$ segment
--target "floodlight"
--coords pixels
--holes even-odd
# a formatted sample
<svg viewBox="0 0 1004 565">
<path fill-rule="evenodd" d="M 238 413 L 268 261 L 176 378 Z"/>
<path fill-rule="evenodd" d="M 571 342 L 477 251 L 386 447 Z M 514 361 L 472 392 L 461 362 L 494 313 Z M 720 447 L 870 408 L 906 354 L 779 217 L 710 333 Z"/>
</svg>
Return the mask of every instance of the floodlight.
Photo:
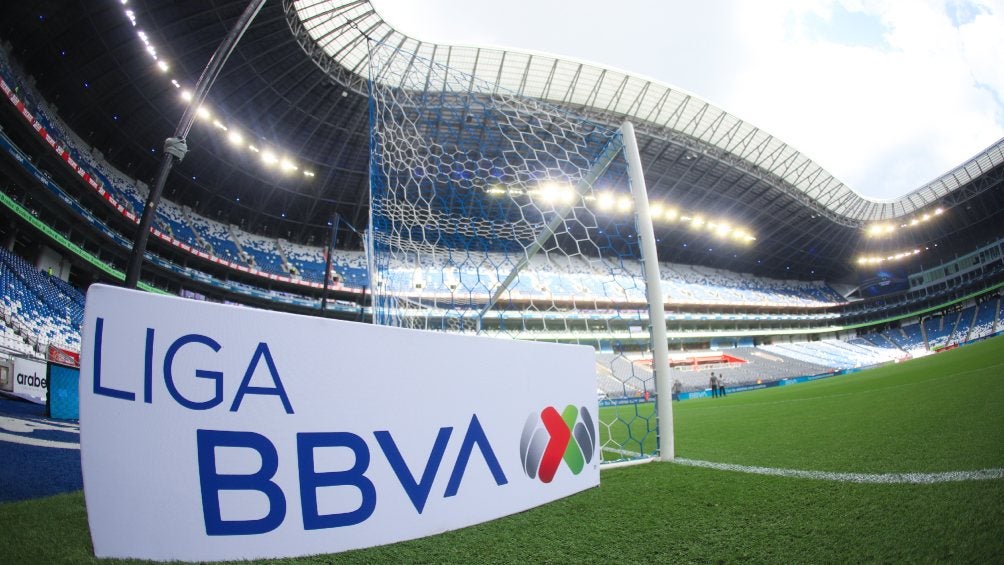
<svg viewBox="0 0 1004 565">
<path fill-rule="evenodd" d="M 619 211 L 625 212 L 630 210 L 632 206 L 632 202 L 629 197 L 623 196 L 618 200 L 617 205 Z"/>
<path fill-rule="evenodd" d="M 190 102 L 193 98 L 193 96 L 191 92 L 186 89 L 187 90 L 182 90 L 182 91 L 180 95 L 183 101 L 188 102 Z"/>
<path fill-rule="evenodd" d="M 278 161 L 277 157 L 271 151 L 266 149 L 261 154 L 262 162 L 267 166 L 271 166 L 275 165 Z"/>
<path fill-rule="evenodd" d="M 597 204 L 600 210 L 605 211 L 611 210 L 614 206 L 616 201 L 614 195 L 608 192 L 603 192 L 598 195 L 597 200 Z"/>
<path fill-rule="evenodd" d="M 538 186 L 538 188 L 534 191 L 535 195 L 545 202 L 552 203 L 558 199 L 556 184 L 549 182 L 545 182 Z"/>
<path fill-rule="evenodd" d="M 232 144 L 236 145 L 240 145 L 243 141 L 243 137 L 239 132 L 235 131 L 231 131 L 228 135 L 228 139 Z"/>
<path fill-rule="evenodd" d="M 211 116 L 211 115 L 208 109 L 203 106 L 200 106 L 197 110 L 197 114 L 199 118 L 206 119 L 208 120 Z"/>
<path fill-rule="evenodd" d="M 165 61 L 161 60 L 157 62 L 157 66 L 159 67 L 161 71 L 166 72 L 169 70 L 169 66 Z"/>
<path fill-rule="evenodd" d="M 540 185 L 537 192 L 540 197 L 543 201 L 548 203 L 561 202 L 571 202 L 573 195 L 573 189 L 566 184 L 557 182 L 549 181 Z"/>
</svg>

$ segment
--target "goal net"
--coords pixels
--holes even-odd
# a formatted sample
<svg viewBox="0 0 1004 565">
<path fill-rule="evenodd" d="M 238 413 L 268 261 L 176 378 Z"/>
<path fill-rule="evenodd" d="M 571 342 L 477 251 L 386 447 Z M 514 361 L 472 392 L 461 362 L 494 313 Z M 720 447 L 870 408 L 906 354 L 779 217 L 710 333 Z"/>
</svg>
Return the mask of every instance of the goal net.
<svg viewBox="0 0 1004 565">
<path fill-rule="evenodd" d="M 487 81 L 381 44 L 370 46 L 370 223 L 367 238 L 374 323 L 420 329 L 589 345 L 597 351 L 597 391 L 601 404 L 601 446 L 605 462 L 658 455 L 655 385 L 651 363 L 647 297 L 621 131 L 539 100 L 520 96 Z"/>
</svg>

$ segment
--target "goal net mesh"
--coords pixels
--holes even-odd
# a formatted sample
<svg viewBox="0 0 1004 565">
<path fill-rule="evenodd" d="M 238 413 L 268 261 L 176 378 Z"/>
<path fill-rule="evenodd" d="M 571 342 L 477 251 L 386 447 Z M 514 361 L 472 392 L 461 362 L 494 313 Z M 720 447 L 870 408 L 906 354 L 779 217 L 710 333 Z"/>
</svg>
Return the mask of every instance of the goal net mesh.
<svg viewBox="0 0 1004 565">
<path fill-rule="evenodd" d="M 631 195 L 619 130 L 542 101 L 508 92 L 489 82 L 384 45 L 370 45 L 370 222 L 367 239 L 374 322 L 385 325 L 520 339 L 591 345 L 597 352 L 597 393 L 601 402 L 601 446 L 605 462 L 656 455 L 655 383 L 650 364 L 647 302 Z"/>
</svg>

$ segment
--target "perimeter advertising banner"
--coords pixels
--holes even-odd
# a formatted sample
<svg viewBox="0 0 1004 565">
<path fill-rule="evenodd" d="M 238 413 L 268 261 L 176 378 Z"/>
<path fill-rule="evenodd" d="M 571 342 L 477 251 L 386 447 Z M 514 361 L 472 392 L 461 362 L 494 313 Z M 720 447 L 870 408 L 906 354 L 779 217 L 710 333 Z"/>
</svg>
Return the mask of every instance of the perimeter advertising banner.
<svg viewBox="0 0 1004 565">
<path fill-rule="evenodd" d="M 226 306 L 94 285 L 87 294 L 80 376 L 81 455 L 88 517 L 96 556 L 191 561 L 245 559 L 331 553 L 431 535 L 519 512 L 598 485 L 597 404 L 592 350 L 588 347 L 520 342 L 412 331 Z"/>
<path fill-rule="evenodd" d="M 15 357 L 13 371 L 14 375 L 13 388 L 13 394 L 19 397 L 37 404 L 45 404 L 47 392 L 46 363 L 19 357 Z"/>
</svg>

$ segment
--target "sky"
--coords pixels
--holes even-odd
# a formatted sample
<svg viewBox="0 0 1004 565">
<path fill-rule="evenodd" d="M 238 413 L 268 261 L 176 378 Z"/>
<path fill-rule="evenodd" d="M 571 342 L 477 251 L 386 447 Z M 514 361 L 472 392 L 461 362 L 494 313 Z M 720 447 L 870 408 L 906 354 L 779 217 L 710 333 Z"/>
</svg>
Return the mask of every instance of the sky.
<svg viewBox="0 0 1004 565">
<path fill-rule="evenodd" d="M 425 41 L 501 47 L 550 53 L 618 69 L 687 91 L 772 134 L 802 152 L 860 195 L 879 200 L 896 199 L 949 171 L 1004 137 L 1004 0 L 503 0 L 372 0 L 379 14 L 399 31 Z"/>
</svg>

